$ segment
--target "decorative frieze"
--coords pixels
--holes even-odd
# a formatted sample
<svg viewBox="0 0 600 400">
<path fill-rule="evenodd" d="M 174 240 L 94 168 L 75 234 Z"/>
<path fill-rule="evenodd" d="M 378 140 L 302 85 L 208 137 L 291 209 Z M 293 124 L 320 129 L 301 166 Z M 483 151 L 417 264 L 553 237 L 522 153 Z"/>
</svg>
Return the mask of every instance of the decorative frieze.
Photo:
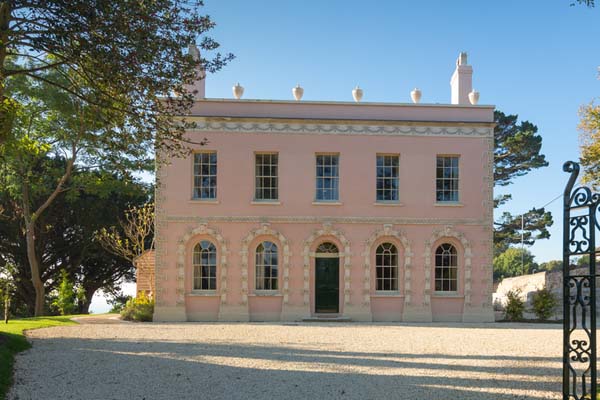
<svg viewBox="0 0 600 400">
<path fill-rule="evenodd" d="M 372 124 L 320 123 L 255 122 L 251 121 L 213 121 L 201 120 L 196 122 L 196 128 L 190 131 L 205 134 L 205 132 L 261 134 L 316 135 L 355 135 L 378 136 L 423 136 L 478 137 L 490 137 L 494 131 L 488 127 L 464 126 L 432 126 L 422 125 Z"/>
</svg>

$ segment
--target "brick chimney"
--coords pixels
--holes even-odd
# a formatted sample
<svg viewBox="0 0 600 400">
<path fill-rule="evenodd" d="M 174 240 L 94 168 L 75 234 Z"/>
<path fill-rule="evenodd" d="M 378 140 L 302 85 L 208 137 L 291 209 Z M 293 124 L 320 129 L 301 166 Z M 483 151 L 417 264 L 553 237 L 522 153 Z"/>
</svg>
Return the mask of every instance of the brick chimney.
<svg viewBox="0 0 600 400">
<path fill-rule="evenodd" d="M 467 52 L 461 52 L 456 62 L 456 68 L 451 78 L 450 84 L 451 86 L 451 104 L 470 105 L 468 94 L 472 89 L 472 75 L 473 69 L 467 62 Z"/>
<path fill-rule="evenodd" d="M 185 86 L 188 91 L 194 94 L 196 99 L 205 99 L 205 83 L 206 73 L 202 67 L 197 67 L 197 78 L 193 84 Z M 188 51 L 195 61 L 199 61 L 201 57 L 200 56 L 200 52 L 198 48 L 195 44 L 189 46 Z"/>
</svg>

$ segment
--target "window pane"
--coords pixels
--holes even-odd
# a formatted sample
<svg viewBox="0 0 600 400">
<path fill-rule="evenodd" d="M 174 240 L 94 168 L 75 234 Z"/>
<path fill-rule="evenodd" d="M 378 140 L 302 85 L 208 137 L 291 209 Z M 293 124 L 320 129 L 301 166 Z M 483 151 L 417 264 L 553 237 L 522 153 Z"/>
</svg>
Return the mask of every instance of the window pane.
<svg viewBox="0 0 600 400">
<path fill-rule="evenodd" d="M 459 157 L 453 156 L 438 156 L 436 163 L 436 201 L 441 202 L 458 202 L 459 198 L 458 194 L 459 188 L 459 170 L 458 161 Z"/>
<path fill-rule="evenodd" d="M 399 167 L 398 169 L 399 161 L 399 156 L 391 155 L 378 155 L 376 165 L 376 201 L 397 201 L 399 198 Z"/>
<path fill-rule="evenodd" d="M 216 199 L 217 177 L 217 152 L 207 152 L 194 154 L 194 162 L 193 197 L 196 199 Z"/>
<path fill-rule="evenodd" d="M 336 155 L 316 155 L 316 200 L 327 200 L 334 201 L 339 200 L 339 193 L 338 189 L 339 181 L 339 167 L 338 169 L 339 157 Z"/>
<path fill-rule="evenodd" d="M 278 200 L 278 158 L 277 154 L 255 154 L 255 200 Z"/>
</svg>

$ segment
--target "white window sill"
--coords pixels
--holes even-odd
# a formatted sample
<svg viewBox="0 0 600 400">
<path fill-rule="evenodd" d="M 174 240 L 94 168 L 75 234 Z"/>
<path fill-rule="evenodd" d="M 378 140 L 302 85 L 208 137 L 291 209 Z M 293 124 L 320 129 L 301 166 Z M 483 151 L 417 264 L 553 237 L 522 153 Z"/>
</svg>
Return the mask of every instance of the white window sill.
<svg viewBox="0 0 600 400">
<path fill-rule="evenodd" d="M 404 204 L 399 202 L 391 202 L 377 201 L 372 205 L 379 206 L 390 206 L 394 207 L 395 206 L 397 207 L 404 206 Z"/>
<path fill-rule="evenodd" d="M 219 203 L 221 202 L 216 199 L 195 199 L 193 198 L 187 202 L 194 204 L 203 204 L 212 205 L 221 204 Z"/>
<path fill-rule="evenodd" d="M 251 297 L 282 297 L 283 295 L 278 291 L 255 291 L 254 293 L 249 295 Z"/>
<path fill-rule="evenodd" d="M 438 293 L 433 293 L 432 296 L 434 298 L 464 298 L 464 295 L 460 295 L 459 293 L 449 292 L 436 292 Z"/>
<path fill-rule="evenodd" d="M 312 205 L 323 206 L 338 206 L 343 205 L 343 203 L 338 201 L 314 201 L 313 200 Z"/>
<path fill-rule="evenodd" d="M 281 203 L 280 201 L 270 200 L 260 201 L 262 200 L 254 200 L 249 204 L 254 205 L 281 205 Z"/>
<path fill-rule="evenodd" d="M 436 207 L 463 207 L 464 205 L 463 203 L 457 202 L 438 202 L 434 203 L 435 208 Z"/>
<path fill-rule="evenodd" d="M 400 293 L 401 292 L 395 291 L 388 291 L 390 292 L 382 291 L 378 291 L 374 293 L 376 294 L 371 294 L 372 299 L 373 298 L 402 298 L 405 296 Z"/>
<path fill-rule="evenodd" d="M 193 291 L 186 294 L 187 296 L 200 297 L 215 297 L 219 296 L 219 295 L 216 290 L 193 290 Z"/>
</svg>

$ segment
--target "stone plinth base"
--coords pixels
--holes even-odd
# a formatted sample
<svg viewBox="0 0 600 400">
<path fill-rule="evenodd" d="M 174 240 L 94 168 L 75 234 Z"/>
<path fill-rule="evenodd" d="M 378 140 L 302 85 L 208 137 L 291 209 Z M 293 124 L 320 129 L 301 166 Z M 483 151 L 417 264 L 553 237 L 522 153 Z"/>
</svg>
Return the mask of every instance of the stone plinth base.
<svg viewBox="0 0 600 400">
<path fill-rule="evenodd" d="M 492 307 L 473 307 L 465 306 L 463 314 L 462 322 L 495 322 L 495 315 Z"/>
<path fill-rule="evenodd" d="M 406 305 L 404 307 L 402 319 L 403 322 L 432 322 L 432 314 L 430 305 L 426 306 Z"/>
<path fill-rule="evenodd" d="M 304 306 L 298 306 L 294 305 L 284 304 L 282 309 L 281 316 L 281 321 L 292 322 L 296 321 L 300 321 L 310 316 L 310 311 L 308 305 Z"/>
<path fill-rule="evenodd" d="M 358 322 L 372 322 L 373 320 L 371 312 L 371 309 L 369 305 L 345 305 L 344 308 L 343 316 L 349 318 L 353 321 Z"/>
<path fill-rule="evenodd" d="M 249 322 L 250 320 L 247 305 L 226 305 L 222 304 L 219 309 L 218 321 L 229 322 Z"/>
<path fill-rule="evenodd" d="M 180 306 L 168 307 L 154 307 L 153 322 L 183 322 L 187 321 L 187 317 L 184 305 Z"/>
</svg>

